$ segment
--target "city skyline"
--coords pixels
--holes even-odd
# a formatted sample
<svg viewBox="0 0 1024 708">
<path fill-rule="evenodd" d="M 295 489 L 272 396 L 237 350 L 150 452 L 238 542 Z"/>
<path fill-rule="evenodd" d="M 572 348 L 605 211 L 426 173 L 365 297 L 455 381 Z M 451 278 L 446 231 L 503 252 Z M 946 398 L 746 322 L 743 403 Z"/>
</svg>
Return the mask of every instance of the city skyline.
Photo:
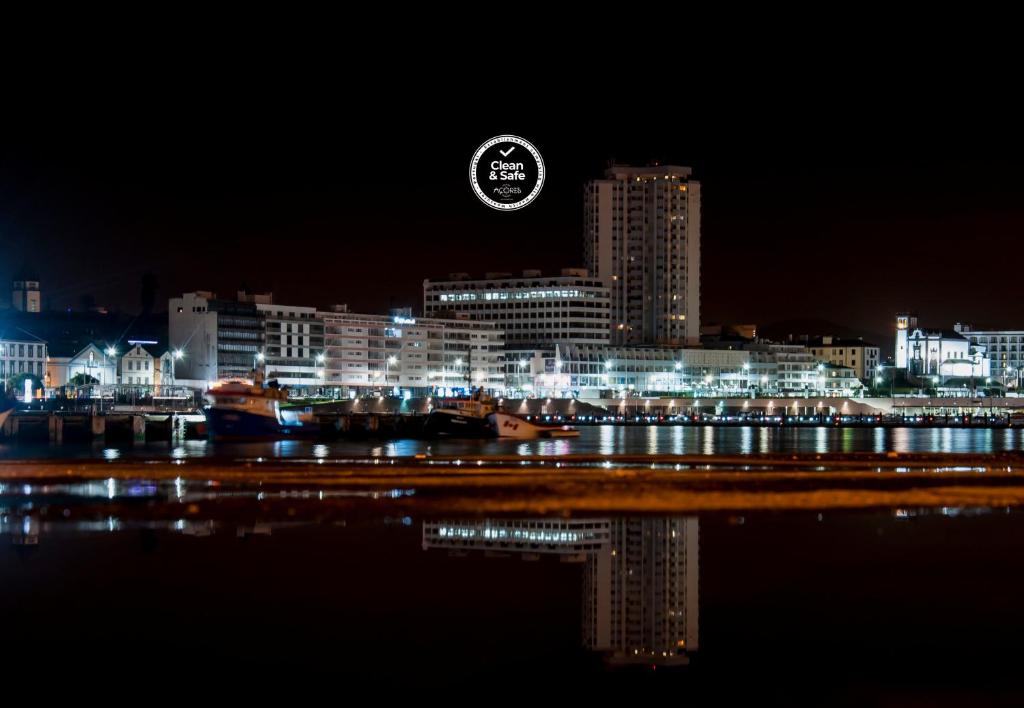
<svg viewBox="0 0 1024 708">
<path fill-rule="evenodd" d="M 27 133 L 0 157 L 0 239 L 8 256 L 0 265 L 0 278 L 11 279 L 24 263 L 38 273 L 50 306 L 77 305 L 83 294 L 128 312 L 138 308 L 140 278 L 148 271 L 157 275 L 160 303 L 177 293 L 205 289 L 231 293 L 244 283 L 254 292 L 273 291 L 279 300 L 325 306 L 344 301 L 357 311 L 384 312 L 390 306 L 419 305 L 421 280 L 459 272 L 542 270 L 545 274 L 583 264 L 583 192 L 586 181 L 600 178 L 610 161 L 642 165 L 652 161 L 690 166 L 703 187 L 701 322 L 830 321 L 878 338 L 890 336 L 892 313 L 911 309 L 935 321 L 967 321 L 977 326 L 1012 326 L 1018 318 L 1012 301 L 996 296 L 994 277 L 969 277 L 963 287 L 923 288 L 916 274 L 964 269 L 965 255 L 979 273 L 1020 255 L 1017 234 L 1024 231 L 1024 181 L 1010 151 L 993 156 L 980 142 L 969 149 L 929 150 L 942 121 L 924 122 L 919 133 L 886 132 L 876 123 L 828 153 L 815 154 L 813 140 L 772 120 L 729 143 L 726 128 L 709 129 L 707 116 L 695 116 L 684 129 L 625 121 L 617 127 L 601 120 L 568 127 L 528 121 L 514 126 L 545 154 L 549 179 L 535 203 L 516 213 L 495 213 L 475 200 L 464 171 L 475 144 L 500 127 L 491 122 L 430 123 L 433 148 L 426 172 L 406 171 L 408 143 L 391 122 L 360 126 L 367 140 L 354 144 L 315 125 L 308 135 L 287 134 L 288 122 L 253 143 L 256 125 L 233 136 L 191 125 L 159 142 L 139 127 L 119 133 L 99 125 L 96 144 Z M 901 150 L 890 149 L 901 135 Z"/>
</svg>

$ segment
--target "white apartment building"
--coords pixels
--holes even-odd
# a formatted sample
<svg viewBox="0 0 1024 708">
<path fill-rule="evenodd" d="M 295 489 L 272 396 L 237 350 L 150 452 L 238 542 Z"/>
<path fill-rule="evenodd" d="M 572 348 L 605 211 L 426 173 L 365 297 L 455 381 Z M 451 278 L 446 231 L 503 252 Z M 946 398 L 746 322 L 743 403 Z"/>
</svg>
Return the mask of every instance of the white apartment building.
<svg viewBox="0 0 1024 708">
<path fill-rule="evenodd" d="M 323 321 L 317 317 L 317 309 L 312 307 L 276 305 L 272 301 L 256 303 L 256 309 L 262 316 L 264 323 L 264 335 L 263 363 L 266 381 L 276 380 L 279 384 L 294 387 L 311 387 L 324 385 L 324 350 Z"/>
<path fill-rule="evenodd" d="M 464 273 L 453 273 L 444 281 L 424 280 L 424 312 L 427 317 L 438 317 L 450 312 L 456 317 L 495 323 L 503 331 L 507 350 L 513 353 L 546 348 L 551 350 L 557 343 L 591 344 L 608 344 L 610 335 L 610 291 L 598 279 L 589 277 L 585 269 L 565 268 L 556 276 L 542 276 L 541 271 L 527 270 L 518 278 L 506 273 L 489 273 L 482 279 L 473 279 Z"/>
<path fill-rule="evenodd" d="M 36 376 L 42 381 L 46 375 L 47 349 L 47 342 L 22 334 L 22 336 L 14 338 L 0 337 L 0 386 L 5 386 L 7 381 L 23 373 L 30 374 Z"/>
<path fill-rule="evenodd" d="M 853 367 L 829 363 L 821 365 L 819 378 L 820 390 L 828 397 L 849 397 L 856 396 L 862 393 L 864 385 Z"/>
<path fill-rule="evenodd" d="M 591 274 L 611 289 L 612 343 L 620 345 L 697 345 L 700 334 L 700 183 L 692 179 L 690 167 L 674 166 L 629 167 L 615 166 L 606 170 L 604 179 L 593 180 L 585 186 L 584 262 Z"/>
<path fill-rule="evenodd" d="M 989 371 L 986 375 L 1010 387 L 1019 387 L 1023 376 L 1022 367 L 1024 363 L 1024 330 L 975 330 L 969 325 L 957 323 L 953 330 L 969 341 L 971 345 L 987 359 Z"/>
<path fill-rule="evenodd" d="M 158 361 L 140 344 L 134 344 L 120 359 L 120 383 L 127 385 L 140 386 L 153 386 L 157 375 L 155 361 Z"/>
<path fill-rule="evenodd" d="M 745 345 L 743 349 L 751 355 L 750 381 L 763 391 L 769 391 L 781 396 L 794 395 L 807 395 L 821 388 L 821 363 L 804 345 L 794 344 L 761 342 Z"/>
<path fill-rule="evenodd" d="M 499 391 L 503 386 L 503 333 L 494 323 L 478 321 L 412 317 L 407 311 L 388 316 L 359 314 L 346 312 L 319 312 L 324 328 L 324 379 L 326 388 L 337 388 L 340 396 L 403 390 L 418 394 L 443 389 L 467 390 L 472 386 Z"/>
</svg>

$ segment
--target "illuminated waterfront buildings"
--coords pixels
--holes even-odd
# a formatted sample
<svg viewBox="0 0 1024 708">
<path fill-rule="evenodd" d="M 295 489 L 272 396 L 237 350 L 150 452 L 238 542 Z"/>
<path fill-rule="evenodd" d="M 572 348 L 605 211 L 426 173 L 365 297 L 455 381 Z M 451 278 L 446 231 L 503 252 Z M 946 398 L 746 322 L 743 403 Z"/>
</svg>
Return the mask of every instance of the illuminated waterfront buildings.
<svg viewBox="0 0 1024 708">
<path fill-rule="evenodd" d="M 567 268 L 558 276 L 542 276 L 540 271 L 524 271 L 521 278 L 502 273 L 488 273 L 485 279 L 471 279 L 465 274 L 451 274 L 446 281 L 424 280 L 424 315 L 437 318 L 447 312 L 459 317 L 495 323 L 505 332 L 506 349 L 511 350 L 550 348 L 559 343 L 592 344 L 605 344 L 609 343 L 610 309 L 610 291 L 597 279 L 588 277 L 586 270 Z"/>
<path fill-rule="evenodd" d="M 974 329 L 969 325 L 958 323 L 953 329 L 969 341 L 973 347 L 982 353 L 988 364 L 988 372 L 985 376 L 990 376 L 1004 385 L 1011 387 L 1019 388 L 1024 372 L 1024 330 L 1012 330 Z"/>
<path fill-rule="evenodd" d="M 389 392 L 404 389 L 416 394 L 428 394 L 438 388 L 468 390 L 471 386 L 500 391 L 504 385 L 502 331 L 493 323 L 468 320 L 412 317 L 408 309 L 389 316 L 336 312 L 319 312 L 324 328 L 325 386 L 330 389 L 343 389 L 342 394 L 356 395 Z"/>
<path fill-rule="evenodd" d="M 1019 345 L 1015 351 L 1009 343 L 1006 350 L 1002 349 L 1001 337 L 1005 343 L 1005 333 L 995 332 L 976 332 L 970 340 L 960 329 L 970 330 L 959 324 L 956 329 L 930 329 L 918 326 L 918 316 L 902 313 L 897 315 L 897 335 L 895 355 L 896 368 L 905 370 L 909 376 L 934 378 L 936 383 L 943 382 L 950 378 L 983 380 L 991 375 L 990 360 L 987 355 L 987 348 L 990 343 L 1019 358 Z M 1007 363 L 1018 359 L 998 359 Z"/>
</svg>

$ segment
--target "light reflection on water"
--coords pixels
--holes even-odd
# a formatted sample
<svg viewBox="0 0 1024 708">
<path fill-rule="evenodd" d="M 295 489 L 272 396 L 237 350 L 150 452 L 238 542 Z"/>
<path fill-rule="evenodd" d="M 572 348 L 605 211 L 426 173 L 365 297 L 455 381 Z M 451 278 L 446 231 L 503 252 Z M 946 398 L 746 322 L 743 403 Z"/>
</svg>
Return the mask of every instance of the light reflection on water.
<svg viewBox="0 0 1024 708">
<path fill-rule="evenodd" d="M 823 454 L 828 452 L 830 442 L 828 438 L 828 433 L 830 429 L 820 427 L 815 430 L 815 452 Z"/>
<path fill-rule="evenodd" d="M 608 426 L 581 426 L 580 437 L 523 441 L 481 440 L 352 440 L 327 442 L 292 440 L 248 443 L 211 443 L 204 441 L 138 444 L 113 447 L 100 443 L 92 445 L 0 444 L 0 459 L 95 458 L 119 463 L 134 458 L 163 458 L 178 461 L 195 458 L 263 459 L 290 458 L 321 460 L 343 457 L 409 457 L 421 454 L 444 456 L 470 455 L 667 454 L 715 454 L 726 455 L 768 453 L 942 452 L 949 453 L 988 453 L 1021 450 L 1022 436 L 1019 429 L 922 428 L 776 427 L 737 426 L 733 427 L 692 426 Z"/>
<path fill-rule="evenodd" d="M 517 679 L 554 664 L 562 679 L 569 666 L 592 673 L 628 664 L 658 670 L 698 662 L 670 686 L 676 697 L 700 680 L 716 700 L 740 672 L 747 676 L 770 660 L 773 680 L 757 681 L 759 702 L 795 662 L 818 671 L 854 666 L 850 676 L 877 691 L 875 671 L 905 681 L 912 657 L 923 656 L 914 679 L 926 688 L 926 705 L 945 675 L 934 668 L 948 650 L 948 628 L 933 619 L 936 604 L 955 614 L 971 652 L 983 655 L 975 674 L 956 670 L 957 698 L 963 701 L 965 681 L 972 677 L 983 690 L 997 677 L 1014 686 L 1018 676 L 1014 640 L 1024 623 L 1018 600 L 1023 579 L 997 560 L 1020 555 L 1020 513 L 983 507 L 934 509 L 729 516 L 423 518 L 405 515 L 328 522 L 299 515 L 292 519 L 221 516 L 151 519 L 102 515 L 50 520 L 37 514 L 0 514 L 0 565 L 0 601 L 19 610 L 8 618 L 32 662 L 58 632 L 89 637 L 119 618 L 135 623 L 145 602 L 170 609 L 114 655 L 123 665 L 134 651 L 152 662 L 170 635 L 218 643 L 251 668 L 260 657 L 276 671 L 308 675 L 310 658 L 323 660 L 332 676 L 377 665 L 402 678 L 407 663 L 378 661 L 385 649 L 423 639 L 423 657 L 440 655 L 440 671 L 458 672 L 475 653 L 502 668 L 522 652 L 546 659 L 515 665 Z M 268 607 L 283 609 L 257 635 L 239 634 L 236 629 Z M 878 636 L 899 645 L 864 667 L 854 660 L 878 649 Z M 112 560 L 98 583 L 93 564 L 72 561 L 100 552 Z M 239 574 L 251 567 L 268 579 L 238 594 Z M 326 633 L 329 639 L 289 667 L 288 657 Z M 774 653 L 750 648 L 750 635 L 773 638 Z M 464 592 L 451 603 L 451 588 L 485 582 L 486 592 Z M 145 590 L 141 603 L 115 589 L 132 584 Z M 46 670 L 66 670 L 63 653 L 48 656 Z M 354 651 L 339 663 L 337 653 L 355 632 Z M 604 660 L 574 665 L 581 650 Z M 849 691 L 846 673 L 827 681 Z M 324 547 L 346 563 L 324 563 Z M 813 704 L 831 704 L 810 687 Z M 823 625 L 836 636 L 821 642 Z M 115 624 L 117 638 L 129 629 Z"/>
<path fill-rule="evenodd" d="M 743 454 L 751 454 L 752 450 L 753 430 L 746 426 L 741 432 L 740 451 Z"/>
</svg>

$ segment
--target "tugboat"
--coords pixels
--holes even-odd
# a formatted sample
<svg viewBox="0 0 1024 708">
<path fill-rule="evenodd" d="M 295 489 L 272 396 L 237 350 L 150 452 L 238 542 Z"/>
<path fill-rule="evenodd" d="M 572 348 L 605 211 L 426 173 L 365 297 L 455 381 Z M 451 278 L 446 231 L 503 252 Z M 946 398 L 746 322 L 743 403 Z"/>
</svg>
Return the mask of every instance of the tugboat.
<svg viewBox="0 0 1024 708">
<path fill-rule="evenodd" d="M 520 416 L 506 412 L 478 387 L 468 399 L 449 401 L 445 406 L 431 411 L 425 424 L 424 433 L 430 437 L 530 439 L 540 437 L 578 437 L 580 432 L 567 426 L 536 424 Z"/>
<path fill-rule="evenodd" d="M 287 390 L 272 386 L 264 387 L 261 373 L 255 370 L 253 383 L 243 380 L 227 381 L 212 388 L 206 393 L 213 403 L 204 409 L 210 439 L 216 441 L 262 440 L 307 437 L 315 437 L 319 432 L 319 428 L 311 416 L 281 409 L 281 403 L 288 400 Z"/>
<path fill-rule="evenodd" d="M 468 399 L 458 399 L 447 401 L 442 407 L 431 410 L 424 425 L 424 434 L 429 437 L 482 438 L 496 437 L 487 416 L 496 410 L 493 400 L 484 394 L 483 389 L 477 388 Z"/>
</svg>

